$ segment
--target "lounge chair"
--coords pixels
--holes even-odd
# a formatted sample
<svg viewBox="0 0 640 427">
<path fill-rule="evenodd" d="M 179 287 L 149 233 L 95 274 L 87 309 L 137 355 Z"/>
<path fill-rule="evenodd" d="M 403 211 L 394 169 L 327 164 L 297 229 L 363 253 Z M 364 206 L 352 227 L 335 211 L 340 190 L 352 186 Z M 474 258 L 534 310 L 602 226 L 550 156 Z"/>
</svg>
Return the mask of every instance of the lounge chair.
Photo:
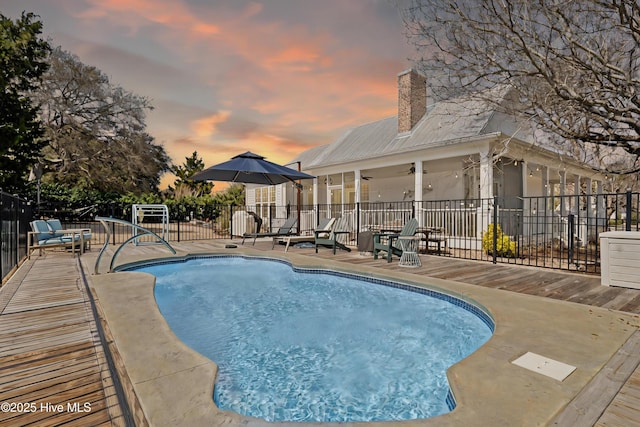
<svg viewBox="0 0 640 427">
<path fill-rule="evenodd" d="M 339 248 L 349 252 L 352 250 L 339 240 L 350 233 L 349 229 L 348 218 L 346 217 L 340 217 L 335 223 L 328 235 L 327 234 L 326 230 L 318 230 L 314 231 L 315 243 L 315 252 L 318 253 L 318 246 L 325 246 L 333 248 L 333 254 L 337 253 L 335 248 Z"/>
<path fill-rule="evenodd" d="M 91 229 L 87 228 L 71 229 L 63 229 L 60 219 L 48 219 L 46 221 L 52 231 L 55 233 L 66 235 L 72 235 L 76 233 L 82 233 L 83 246 L 83 250 L 90 248 L 92 235 Z"/>
<path fill-rule="evenodd" d="M 328 237 L 333 226 L 336 218 L 321 218 L 318 225 L 314 231 L 314 235 L 289 236 L 284 239 L 286 243 L 285 252 L 287 252 L 289 247 L 293 241 L 295 245 L 295 243 L 306 242 L 315 243 L 315 231 L 319 232 L 319 235 Z"/>
<path fill-rule="evenodd" d="M 395 243 L 400 236 L 411 236 L 415 235 L 418 225 L 417 219 L 413 218 L 407 222 L 399 233 L 374 233 L 373 237 L 374 241 L 374 251 L 373 249 L 374 259 L 378 259 L 378 255 L 380 251 L 385 251 L 386 253 L 387 262 L 391 262 L 393 254 L 400 256 L 402 255 L 402 248 L 395 246 Z"/>
<path fill-rule="evenodd" d="M 73 233 L 70 235 L 66 235 L 62 232 L 53 230 L 45 220 L 35 220 L 30 223 L 32 231 L 28 233 L 28 242 L 27 255 L 29 259 L 32 252 L 37 249 L 39 250 L 41 256 L 43 249 L 64 247 L 65 248 L 71 248 L 74 253 L 76 252 L 76 243 L 81 250 L 81 237 L 80 233 Z"/>
<path fill-rule="evenodd" d="M 277 232 L 255 233 L 244 233 L 243 235 L 242 244 L 244 244 L 246 238 L 253 238 L 253 245 L 255 245 L 256 239 L 259 237 L 273 237 L 273 241 L 272 250 L 279 238 L 284 237 L 291 235 L 295 233 L 295 229 L 297 222 L 297 218 L 288 218 L 283 225 L 279 228 Z"/>
</svg>

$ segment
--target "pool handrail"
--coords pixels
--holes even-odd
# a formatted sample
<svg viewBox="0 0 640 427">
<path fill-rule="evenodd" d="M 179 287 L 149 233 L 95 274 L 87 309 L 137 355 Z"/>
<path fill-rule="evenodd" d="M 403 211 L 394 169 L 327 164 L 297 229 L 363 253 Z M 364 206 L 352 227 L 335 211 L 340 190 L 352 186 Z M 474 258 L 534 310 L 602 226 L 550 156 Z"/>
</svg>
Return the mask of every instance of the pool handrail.
<svg viewBox="0 0 640 427">
<path fill-rule="evenodd" d="M 94 266 L 94 274 L 99 274 L 99 264 L 102 256 L 108 247 L 111 236 L 111 230 L 107 223 L 110 222 L 130 226 L 136 230 L 143 232 L 139 234 L 135 234 L 120 244 L 112 256 L 108 272 L 110 273 L 114 271 L 115 260 L 119 253 L 127 243 L 131 242 L 131 241 L 144 235 L 150 235 L 154 237 L 174 254 L 176 254 L 176 250 L 165 240 L 154 232 L 141 226 L 128 221 L 109 217 L 102 217 L 96 216 L 95 219 L 101 223 L 105 229 L 106 233 L 105 242 L 99 253 Z"/>
</svg>

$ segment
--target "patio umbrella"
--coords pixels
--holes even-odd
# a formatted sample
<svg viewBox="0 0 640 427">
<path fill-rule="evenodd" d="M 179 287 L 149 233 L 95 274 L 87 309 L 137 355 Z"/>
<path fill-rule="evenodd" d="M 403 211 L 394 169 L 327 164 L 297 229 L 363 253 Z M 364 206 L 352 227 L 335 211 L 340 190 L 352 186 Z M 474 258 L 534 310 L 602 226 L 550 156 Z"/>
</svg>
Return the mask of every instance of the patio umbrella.
<svg viewBox="0 0 640 427">
<path fill-rule="evenodd" d="M 233 157 L 231 160 L 207 168 L 193 175 L 190 179 L 198 181 L 207 181 L 205 180 L 272 185 L 280 184 L 291 181 L 291 182 L 302 179 L 313 179 L 315 177 L 275 163 L 266 160 L 261 156 L 250 152 L 246 152 Z"/>
</svg>

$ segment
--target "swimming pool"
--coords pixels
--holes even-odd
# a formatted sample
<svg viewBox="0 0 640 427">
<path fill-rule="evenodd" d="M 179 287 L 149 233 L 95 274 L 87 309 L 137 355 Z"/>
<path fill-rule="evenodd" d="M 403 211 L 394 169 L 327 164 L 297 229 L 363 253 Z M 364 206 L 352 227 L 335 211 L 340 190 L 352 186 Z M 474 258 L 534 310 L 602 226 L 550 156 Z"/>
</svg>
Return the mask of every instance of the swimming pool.
<svg viewBox="0 0 640 427">
<path fill-rule="evenodd" d="M 158 276 L 155 293 L 159 308 L 180 340 L 219 364 L 214 399 L 220 408 L 272 421 L 374 421 L 425 418 L 447 412 L 452 408 L 445 370 L 468 355 L 489 339 L 494 324 L 486 312 L 461 300 L 431 291 L 374 279 L 356 280 L 355 276 L 316 270 L 310 271 L 294 269 L 288 264 L 271 260 L 239 257 L 194 258 L 186 262 L 155 265 L 138 269 Z M 372 282 L 381 284 L 389 286 L 372 286 Z"/>
</svg>

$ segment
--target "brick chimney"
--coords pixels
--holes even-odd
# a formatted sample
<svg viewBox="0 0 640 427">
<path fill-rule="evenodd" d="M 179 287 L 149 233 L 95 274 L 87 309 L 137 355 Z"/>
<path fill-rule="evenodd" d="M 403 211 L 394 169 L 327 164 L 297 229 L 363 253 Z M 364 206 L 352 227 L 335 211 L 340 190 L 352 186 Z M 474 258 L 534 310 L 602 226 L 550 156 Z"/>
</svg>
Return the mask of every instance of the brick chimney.
<svg viewBox="0 0 640 427">
<path fill-rule="evenodd" d="M 410 132 L 418 122 L 426 114 L 426 78 L 410 68 L 398 75 L 398 134 Z"/>
</svg>

